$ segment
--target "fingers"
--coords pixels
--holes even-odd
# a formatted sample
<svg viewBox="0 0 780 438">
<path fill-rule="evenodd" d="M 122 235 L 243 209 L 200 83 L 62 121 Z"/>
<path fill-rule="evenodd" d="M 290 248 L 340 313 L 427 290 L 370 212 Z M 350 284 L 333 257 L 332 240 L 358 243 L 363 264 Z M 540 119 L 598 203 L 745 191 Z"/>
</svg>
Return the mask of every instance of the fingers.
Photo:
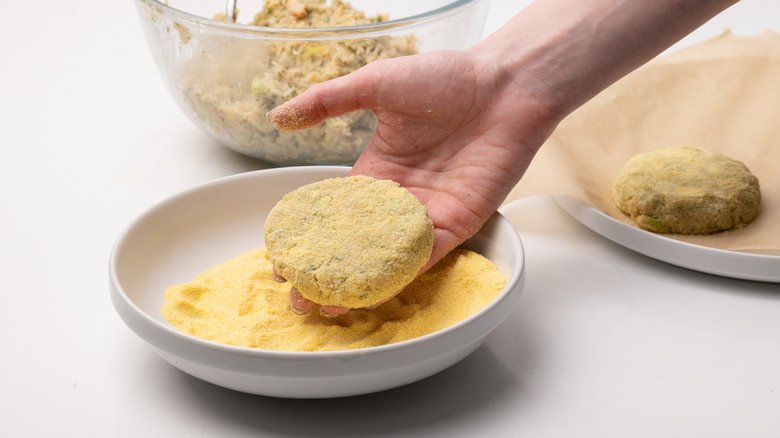
<svg viewBox="0 0 780 438">
<path fill-rule="evenodd" d="M 277 282 L 282 283 L 286 282 L 286 279 L 279 273 L 275 267 L 273 267 L 272 270 L 272 276 L 273 280 Z"/>
<path fill-rule="evenodd" d="M 332 317 L 347 313 L 350 309 L 344 307 L 338 306 L 330 306 L 324 305 L 320 307 L 320 311 L 321 315 L 328 317 Z"/>
<path fill-rule="evenodd" d="M 311 128 L 316 126 L 323 122 L 327 117 L 327 113 L 316 101 L 310 102 L 302 101 L 304 102 L 288 102 L 270 111 L 266 116 L 269 121 L 273 124 L 275 128 L 281 131 L 286 132 L 301 130 Z"/>
<path fill-rule="evenodd" d="M 306 298 L 300 293 L 296 287 L 291 286 L 289 294 L 291 306 L 291 310 L 296 314 L 303 315 L 320 306 L 320 312 L 323 316 L 330 317 L 341 315 L 349 311 L 351 309 L 339 306 L 331 306 L 327 305 L 319 306 L 317 303 Z M 281 283 L 285 283 L 287 280 L 273 266 L 272 271 L 272 277 L 274 281 Z"/>
<path fill-rule="evenodd" d="M 297 289 L 293 286 L 290 290 L 290 296 L 291 308 L 294 313 L 301 315 L 305 314 L 316 307 L 318 307 L 316 303 L 303 297 Z"/>
<path fill-rule="evenodd" d="M 294 313 L 301 315 L 303 315 L 318 307 L 318 304 L 303 297 L 294 285 L 290 290 L 290 296 L 291 308 Z M 323 305 L 324 306 L 320 306 L 320 315 L 327 317 L 334 317 L 348 312 L 350 309 L 344 307 Z"/>
<path fill-rule="evenodd" d="M 278 129 L 285 132 L 301 130 L 311 128 L 323 123 L 326 119 L 338 116 L 361 109 L 372 109 L 370 103 L 374 99 L 370 98 L 373 89 L 365 79 L 370 75 L 361 69 L 353 73 L 312 86 L 296 97 L 273 109 L 266 114 L 267 119 Z"/>
</svg>

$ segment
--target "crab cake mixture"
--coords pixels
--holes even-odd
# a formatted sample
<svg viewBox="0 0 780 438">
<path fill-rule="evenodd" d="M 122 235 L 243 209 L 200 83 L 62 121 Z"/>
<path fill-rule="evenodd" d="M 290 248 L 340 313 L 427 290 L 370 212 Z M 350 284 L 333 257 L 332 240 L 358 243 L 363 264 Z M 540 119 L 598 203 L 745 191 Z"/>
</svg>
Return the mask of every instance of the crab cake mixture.
<svg viewBox="0 0 780 438">
<path fill-rule="evenodd" d="M 186 333 L 220 343 L 271 350 L 294 351 L 329 351 L 371 347 L 408 340 L 446 328 L 477 312 L 496 298 L 504 288 L 506 279 L 493 263 L 477 253 L 464 249 L 456 249 L 429 270 L 418 277 L 398 295 L 374 309 L 354 309 L 343 315 L 325 318 L 318 311 L 299 316 L 290 310 L 288 287 L 273 280 L 271 263 L 264 248 L 247 252 L 211 268 L 188 283 L 166 289 L 162 314 L 173 326 Z"/>
<path fill-rule="evenodd" d="M 279 132 L 266 118 L 266 113 L 313 85 L 347 74 L 375 60 L 415 54 L 417 42 L 413 34 L 370 36 L 347 39 L 324 39 L 318 41 L 230 39 L 203 42 L 204 46 L 185 68 L 179 85 L 184 98 L 192 108 L 191 116 L 201 121 L 230 148 L 257 158 L 281 164 L 343 164 L 353 162 L 373 134 L 376 126 L 376 119 L 370 111 L 358 111 L 329 119 L 320 126 L 308 130 L 293 132 Z M 267 0 L 250 25 L 278 28 L 323 28 L 372 24 L 389 20 L 387 15 L 368 15 L 341 0 Z"/>
<path fill-rule="evenodd" d="M 265 240 L 269 257 L 277 271 L 306 298 L 320 304 L 356 308 L 374 305 L 394 295 L 412 281 L 430 257 L 434 241 L 433 226 L 422 203 L 407 190 L 394 181 L 376 179 L 366 176 L 351 176 L 343 178 L 333 178 L 306 185 L 287 194 L 269 213 L 265 227 Z"/>
<path fill-rule="evenodd" d="M 745 226 L 758 215 L 761 198 L 758 180 L 743 163 L 723 155 L 692 146 L 681 146 L 637 155 L 629 160 L 622 169 L 615 183 L 613 197 L 616 206 L 635 221 L 640 228 L 658 233 L 707 234 Z"/>
</svg>

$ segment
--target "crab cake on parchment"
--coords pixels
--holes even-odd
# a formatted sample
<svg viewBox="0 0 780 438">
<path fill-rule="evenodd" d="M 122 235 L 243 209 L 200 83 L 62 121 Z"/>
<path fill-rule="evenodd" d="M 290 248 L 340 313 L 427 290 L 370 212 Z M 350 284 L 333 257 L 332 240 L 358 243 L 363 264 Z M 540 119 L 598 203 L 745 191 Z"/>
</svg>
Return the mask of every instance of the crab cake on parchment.
<svg viewBox="0 0 780 438">
<path fill-rule="evenodd" d="M 422 203 L 407 190 L 391 180 L 378 180 L 365 176 L 352 176 L 343 178 L 333 178 L 306 185 L 287 194 L 270 212 L 265 225 L 265 239 L 269 257 L 276 270 L 306 298 L 319 304 L 355 308 L 371 306 L 392 296 L 412 281 L 430 257 L 433 245 L 433 226 Z"/>
<path fill-rule="evenodd" d="M 743 226 L 755 218 L 759 211 L 761 197 L 758 180 L 743 163 L 723 155 L 692 146 L 681 146 L 637 155 L 630 159 L 623 167 L 615 183 L 613 197 L 618 208 L 632 218 L 640 228 L 659 233 L 708 234 Z"/>
</svg>

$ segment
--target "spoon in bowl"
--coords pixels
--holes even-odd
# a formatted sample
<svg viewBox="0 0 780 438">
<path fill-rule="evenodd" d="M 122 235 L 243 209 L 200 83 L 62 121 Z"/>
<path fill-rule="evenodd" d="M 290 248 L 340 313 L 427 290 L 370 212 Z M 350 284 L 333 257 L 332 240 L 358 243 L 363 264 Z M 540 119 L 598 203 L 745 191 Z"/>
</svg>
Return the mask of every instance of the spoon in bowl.
<svg viewBox="0 0 780 438">
<path fill-rule="evenodd" d="M 226 19 L 232 22 L 236 22 L 236 6 L 237 0 L 226 0 L 226 6 L 225 15 Z"/>
</svg>

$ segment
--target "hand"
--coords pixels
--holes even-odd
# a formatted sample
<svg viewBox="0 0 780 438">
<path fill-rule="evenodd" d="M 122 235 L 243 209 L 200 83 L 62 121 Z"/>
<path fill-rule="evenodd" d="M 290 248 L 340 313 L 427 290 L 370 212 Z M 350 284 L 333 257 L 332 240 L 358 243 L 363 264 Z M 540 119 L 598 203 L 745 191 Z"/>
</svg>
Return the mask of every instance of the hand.
<svg viewBox="0 0 780 438">
<path fill-rule="evenodd" d="M 306 129 L 334 116 L 361 109 L 372 111 L 379 118 L 376 133 L 352 169 L 352 173 L 397 181 L 425 203 L 435 228 L 436 243 L 427 269 L 479 229 L 488 217 L 495 211 L 525 171 L 535 153 L 561 119 L 627 73 L 636 68 L 737 0 L 686 0 L 664 1 L 595 0 L 587 3 L 570 0 L 536 0 L 489 37 L 465 51 L 441 51 L 412 56 L 375 61 L 349 75 L 316 85 L 269 113 L 269 119 L 281 130 Z"/>
<path fill-rule="evenodd" d="M 316 85 L 269 113 L 268 118 L 279 128 L 285 130 L 302 129 L 318 125 L 328 118 L 361 109 L 372 111 L 378 117 L 378 126 L 374 136 L 351 170 L 351 174 L 364 174 L 379 179 L 391 179 L 405 187 L 424 204 L 434 225 L 435 243 L 432 255 L 423 271 L 429 268 L 458 245 L 473 235 L 496 210 L 524 172 L 538 148 L 551 132 L 558 120 L 540 101 L 518 87 L 512 87 L 512 76 L 470 51 L 443 51 L 407 57 L 376 61 L 349 75 Z M 292 290 L 291 297 L 294 309 L 307 310 L 316 306 Z M 331 306 L 322 310 L 336 315 L 348 310 Z"/>
</svg>

